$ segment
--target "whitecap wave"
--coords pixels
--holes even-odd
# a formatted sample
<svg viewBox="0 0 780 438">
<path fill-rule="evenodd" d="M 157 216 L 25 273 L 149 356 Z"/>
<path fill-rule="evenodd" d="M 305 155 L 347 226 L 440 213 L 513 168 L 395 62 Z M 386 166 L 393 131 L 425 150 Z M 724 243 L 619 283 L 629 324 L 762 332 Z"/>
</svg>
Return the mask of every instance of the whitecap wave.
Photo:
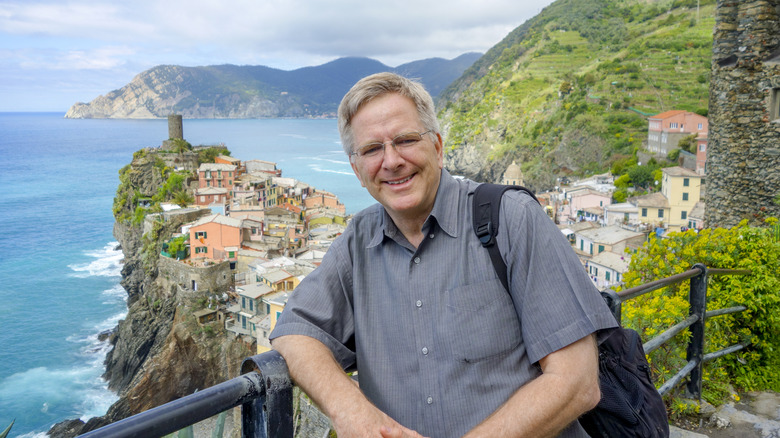
<svg viewBox="0 0 780 438">
<path fill-rule="evenodd" d="M 85 255 L 96 259 L 88 263 L 67 265 L 75 272 L 69 275 L 78 278 L 86 278 L 95 276 L 106 277 L 117 277 L 121 275 L 123 253 L 117 249 L 118 242 L 111 242 L 101 249 L 85 252 Z"/>
<path fill-rule="evenodd" d="M 102 293 L 105 299 L 102 304 L 114 304 L 120 302 L 126 303 L 128 298 L 127 291 L 118 283 L 109 289 L 104 290 Z"/>
<path fill-rule="evenodd" d="M 289 137 L 299 139 L 308 139 L 308 137 L 303 135 L 297 134 L 280 134 L 281 137 Z"/>
<path fill-rule="evenodd" d="M 342 165 L 349 166 L 350 162 L 347 160 L 341 159 L 343 160 L 338 160 L 329 158 L 321 157 L 311 157 L 310 160 L 321 161 Z"/>
<path fill-rule="evenodd" d="M 316 165 L 317 164 L 312 164 L 308 166 L 310 167 L 309 168 L 316 172 L 326 173 L 330 173 L 342 175 L 350 176 L 354 175 L 354 172 L 350 171 L 336 170 L 329 169 L 325 169 Z"/>
</svg>

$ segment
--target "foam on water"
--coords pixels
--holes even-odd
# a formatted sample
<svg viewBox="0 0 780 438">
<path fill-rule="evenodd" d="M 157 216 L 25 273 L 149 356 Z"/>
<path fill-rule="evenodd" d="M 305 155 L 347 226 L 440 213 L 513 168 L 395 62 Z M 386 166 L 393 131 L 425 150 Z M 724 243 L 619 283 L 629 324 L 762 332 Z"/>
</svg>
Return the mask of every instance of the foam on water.
<svg viewBox="0 0 780 438">
<path fill-rule="evenodd" d="M 123 258 L 123 253 L 115 247 L 119 244 L 116 242 L 111 242 L 101 249 L 92 251 L 88 251 L 84 254 L 96 259 L 88 263 L 67 265 L 75 272 L 71 276 L 78 278 L 85 278 L 94 276 L 109 277 L 117 277 L 121 275 L 121 262 Z"/>
</svg>

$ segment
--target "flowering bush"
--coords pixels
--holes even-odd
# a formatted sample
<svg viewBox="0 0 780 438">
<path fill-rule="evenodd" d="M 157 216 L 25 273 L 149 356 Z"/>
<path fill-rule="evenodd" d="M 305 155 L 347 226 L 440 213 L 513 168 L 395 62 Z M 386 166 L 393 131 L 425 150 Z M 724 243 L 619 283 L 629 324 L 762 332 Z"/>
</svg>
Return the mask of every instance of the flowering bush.
<svg viewBox="0 0 780 438">
<path fill-rule="evenodd" d="M 747 311 L 706 319 L 704 354 L 714 352 L 738 343 L 749 343 L 749 347 L 704 364 L 703 396 L 712 403 L 718 404 L 731 394 L 730 385 L 746 390 L 780 389 L 780 263 L 780 245 L 772 230 L 778 219 L 770 218 L 765 221 L 769 228 L 748 227 L 747 220 L 730 229 L 705 229 L 697 234 L 691 230 L 680 233 L 670 233 L 667 238 L 659 239 L 653 234 L 632 257 L 628 271 L 624 276 L 624 287 L 628 288 L 683 272 L 700 262 L 709 268 L 746 269 L 751 271 L 751 275 L 708 275 L 707 309 L 712 310 L 742 305 L 747 307 Z M 645 342 L 688 316 L 688 302 L 689 280 L 638 297 L 623 304 L 622 324 L 637 330 Z M 686 347 L 690 334 L 687 330 L 648 355 L 654 378 L 659 385 L 673 376 L 686 362 Z"/>
</svg>

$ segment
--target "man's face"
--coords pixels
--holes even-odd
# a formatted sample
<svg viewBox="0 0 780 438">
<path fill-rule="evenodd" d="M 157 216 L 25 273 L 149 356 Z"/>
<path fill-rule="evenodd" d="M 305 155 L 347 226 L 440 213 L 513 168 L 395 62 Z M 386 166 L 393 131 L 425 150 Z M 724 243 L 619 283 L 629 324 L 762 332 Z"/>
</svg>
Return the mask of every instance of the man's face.
<svg viewBox="0 0 780 438">
<path fill-rule="evenodd" d="M 440 135 L 425 134 L 417 146 L 403 150 L 401 154 L 389 143 L 400 134 L 415 132 L 421 133 L 426 130 L 420 120 L 415 106 L 412 100 L 395 93 L 388 93 L 372 100 L 359 109 L 352 119 L 352 125 L 356 148 L 372 142 L 385 142 L 384 156 L 373 163 L 353 155 L 351 162 L 352 167 L 360 182 L 378 202 L 382 204 L 394 220 L 425 220 L 433 207 L 443 165 L 442 144 Z"/>
</svg>

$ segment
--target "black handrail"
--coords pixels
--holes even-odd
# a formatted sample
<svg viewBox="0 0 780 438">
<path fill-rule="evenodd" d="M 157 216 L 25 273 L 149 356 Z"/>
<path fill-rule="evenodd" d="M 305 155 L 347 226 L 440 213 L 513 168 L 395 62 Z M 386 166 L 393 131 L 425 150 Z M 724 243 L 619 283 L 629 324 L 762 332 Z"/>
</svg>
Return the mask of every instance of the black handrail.
<svg viewBox="0 0 780 438">
<path fill-rule="evenodd" d="M 241 368 L 242 375 L 217 385 L 89 432 L 81 437 L 96 438 L 154 437 L 166 435 L 211 417 L 219 413 L 240 405 L 242 409 L 242 436 L 254 438 L 292 438 L 294 431 L 293 406 L 293 387 L 285 361 L 276 351 L 270 351 L 245 359 Z M 689 316 L 644 344 L 645 352 L 649 353 L 687 328 L 691 329 L 692 335 L 688 347 L 687 364 L 674 376 L 666 381 L 659 390 L 662 395 L 674 388 L 689 374 L 688 391 L 693 398 L 701 399 L 701 366 L 708 361 L 741 350 L 747 344 L 737 344 L 709 354 L 703 354 L 704 324 L 707 318 L 744 311 L 746 307 L 742 306 L 706 311 L 707 275 L 747 275 L 752 273 L 748 270 L 710 269 L 698 263 L 691 269 L 682 273 L 617 292 L 609 290 L 603 292 L 616 319 L 620 322 L 621 306 L 622 302 L 691 278 Z"/>
</svg>

